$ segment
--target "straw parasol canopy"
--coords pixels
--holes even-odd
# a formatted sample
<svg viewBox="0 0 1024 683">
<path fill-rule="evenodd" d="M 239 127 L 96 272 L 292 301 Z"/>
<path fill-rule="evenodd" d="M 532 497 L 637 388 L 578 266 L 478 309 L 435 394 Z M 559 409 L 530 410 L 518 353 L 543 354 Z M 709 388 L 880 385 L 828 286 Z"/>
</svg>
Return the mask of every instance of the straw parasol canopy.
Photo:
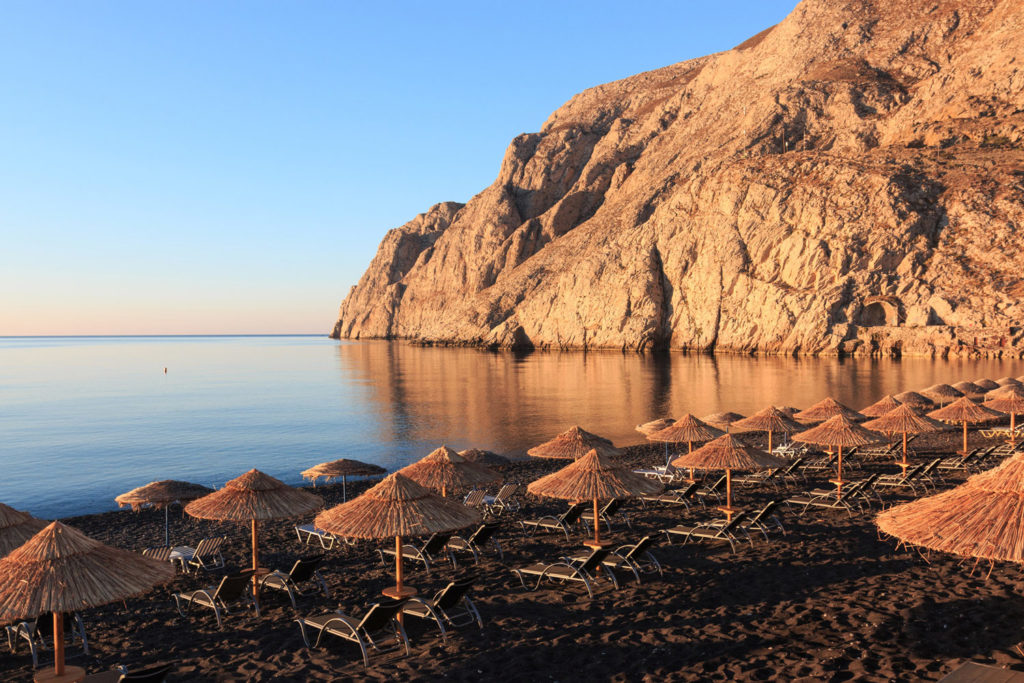
<svg viewBox="0 0 1024 683">
<path fill-rule="evenodd" d="M 706 441 L 721 436 L 724 432 L 707 424 L 690 414 L 686 414 L 664 429 L 646 436 L 649 441 L 662 442 L 666 443 L 666 462 L 668 462 L 668 443 L 675 443 L 688 442 L 688 453 L 693 451 L 693 442 Z M 694 481 L 691 468 L 690 481 Z"/>
<path fill-rule="evenodd" d="M 987 390 L 988 391 L 998 388 L 1000 386 L 993 380 L 986 378 L 982 378 L 974 380 L 974 384 Z"/>
<path fill-rule="evenodd" d="M 797 413 L 793 416 L 796 420 L 806 423 L 823 422 L 837 415 L 841 415 L 852 421 L 862 421 L 866 419 L 864 415 L 836 401 L 829 396 L 810 407 Z"/>
<path fill-rule="evenodd" d="M 903 403 L 891 395 L 886 396 L 860 411 L 862 415 L 873 418 L 882 416 L 903 404 Z"/>
<path fill-rule="evenodd" d="M 711 414 L 700 418 L 703 422 L 723 430 L 727 432 L 733 423 L 744 418 L 746 416 L 733 412 L 726 411 Z"/>
<path fill-rule="evenodd" d="M 454 450 L 446 446 L 441 446 L 420 460 L 399 470 L 401 474 L 421 485 L 440 492 L 444 497 L 448 487 L 469 487 L 491 483 L 500 479 L 499 475 L 483 465 L 467 461 Z"/>
<path fill-rule="evenodd" d="M 332 461 L 322 463 L 301 472 L 302 478 L 313 481 L 314 487 L 318 478 L 323 477 L 326 483 L 341 478 L 343 485 L 343 501 L 347 500 L 347 476 L 377 476 L 386 474 L 388 470 L 377 465 L 362 462 L 357 460 L 343 458 Z"/>
<path fill-rule="evenodd" d="M 788 417 L 793 418 L 794 416 L 801 409 L 791 406 L 773 406 Z"/>
<path fill-rule="evenodd" d="M 782 432 L 788 434 L 801 431 L 807 428 L 774 406 L 770 406 L 751 416 L 733 423 L 732 427 L 740 431 L 766 431 L 768 435 L 768 452 L 772 452 L 772 440 L 773 432 Z"/>
<path fill-rule="evenodd" d="M 622 455 L 622 451 L 614 446 L 611 441 L 582 429 L 578 426 L 574 426 L 549 441 L 528 450 L 528 454 L 534 457 L 575 460 L 581 457 L 591 450 L 596 450 L 607 458 Z"/>
<path fill-rule="evenodd" d="M 908 466 L 907 455 L 907 435 L 947 430 L 947 426 L 942 423 L 920 415 L 913 408 L 903 403 L 891 411 L 880 417 L 864 423 L 863 428 L 881 432 L 902 434 L 903 443 L 901 467 L 905 473 Z"/>
<path fill-rule="evenodd" d="M 820 445 L 834 446 L 838 448 L 838 478 L 832 481 L 837 487 L 838 494 L 841 495 L 843 481 L 842 476 L 842 447 L 847 446 L 859 446 L 886 440 L 883 435 L 856 424 L 842 414 L 837 414 L 816 427 L 794 436 L 794 440 Z"/>
<path fill-rule="evenodd" d="M 963 427 L 963 453 L 967 454 L 967 432 L 968 424 L 975 424 L 988 421 L 1002 417 L 1001 413 L 973 402 L 966 397 L 962 397 L 949 405 L 928 413 L 928 417 L 946 422 L 961 422 Z"/>
<path fill-rule="evenodd" d="M 748 446 L 731 434 L 727 434 L 714 440 L 691 453 L 676 458 L 672 463 L 675 467 L 688 467 L 709 470 L 725 470 L 727 482 L 727 496 L 726 507 L 720 508 L 730 520 L 735 511 L 731 504 L 731 470 L 743 471 L 779 467 L 785 464 L 782 459 L 758 449 Z"/>
<path fill-rule="evenodd" d="M 920 393 L 913 391 L 906 391 L 894 395 L 894 398 L 902 403 L 907 404 L 913 407 L 929 408 L 936 403 Z"/>
<path fill-rule="evenodd" d="M 961 381 L 953 384 L 953 388 L 961 392 L 963 395 L 971 397 L 976 397 L 984 395 L 988 390 L 970 381 Z"/>
<path fill-rule="evenodd" d="M 174 570 L 171 564 L 105 545 L 60 522 L 52 522 L 0 561 L 0 623 L 35 617 L 49 611 L 54 612 L 55 654 L 55 678 L 65 675 L 63 644 L 63 613 L 106 604 L 146 593 L 157 585 L 174 580 Z"/>
<path fill-rule="evenodd" d="M 1015 443 L 1016 429 L 1015 419 L 1016 414 L 1024 413 L 1024 390 L 1013 386 L 1009 386 L 1004 389 L 999 391 L 999 395 L 987 399 L 984 404 L 985 407 L 1005 413 L 1009 413 L 1011 417 L 1009 438 L 1011 444 Z"/>
<path fill-rule="evenodd" d="M 173 480 L 163 480 L 153 482 L 117 496 L 115 500 L 121 508 L 128 507 L 137 512 L 145 507 L 163 508 L 165 515 L 165 545 L 169 545 L 169 529 L 168 508 L 171 504 L 191 501 L 213 492 L 212 488 L 188 482 Z"/>
<path fill-rule="evenodd" d="M 0 502 L 0 559 L 23 544 L 35 534 L 44 528 L 48 523 L 42 520 L 36 519 L 26 512 L 19 511 Z"/>
<path fill-rule="evenodd" d="M 502 467 L 510 464 L 511 461 L 506 457 L 491 451 L 475 448 L 470 448 L 457 452 L 461 457 L 470 462 L 490 467 Z"/>
<path fill-rule="evenodd" d="M 1023 383 L 1018 379 L 1012 377 L 1006 376 L 995 381 L 1000 386 L 1005 386 L 1014 385 L 1021 386 Z"/>
<path fill-rule="evenodd" d="M 973 475 L 964 483 L 950 490 L 891 508 L 875 517 L 880 530 L 909 544 L 937 551 L 992 561 L 1005 560 L 1019 563 L 1024 562 L 1024 455 L 1015 455 L 989 471 Z"/>
<path fill-rule="evenodd" d="M 987 392 L 985 396 L 986 400 L 994 398 L 1002 397 L 1014 392 L 1016 390 L 1021 390 L 1021 387 L 1014 385 L 1007 385 L 1001 386 Z"/>
<path fill-rule="evenodd" d="M 258 570 L 258 522 L 296 517 L 310 513 L 322 507 L 323 502 L 321 498 L 306 491 L 292 487 L 256 469 L 251 470 L 227 483 L 223 488 L 187 504 L 185 508 L 185 513 L 197 518 L 224 521 L 251 521 L 253 570 Z M 254 585 L 257 580 L 254 574 Z"/>
<path fill-rule="evenodd" d="M 922 394 L 941 406 L 964 396 L 964 394 L 950 385 L 949 384 L 939 383 L 922 390 Z"/>
<path fill-rule="evenodd" d="M 636 426 L 635 430 L 647 436 L 663 429 L 671 425 L 676 421 L 672 418 L 659 418 Z"/>
<path fill-rule="evenodd" d="M 640 495 L 658 493 L 662 488 L 661 483 L 634 473 L 628 468 L 619 465 L 592 450 L 583 457 L 555 472 L 540 478 L 528 485 L 528 492 L 538 495 L 565 500 L 593 500 L 594 510 L 594 532 L 593 547 L 602 547 L 608 543 L 600 541 L 600 517 L 598 507 L 598 500 L 622 499 Z"/>
<path fill-rule="evenodd" d="M 349 538 L 374 539 L 396 537 L 396 587 L 385 591 L 385 595 L 396 598 L 409 597 L 416 591 L 402 585 L 402 538 L 453 531 L 479 522 L 482 518 L 477 510 L 439 496 L 399 472 L 390 475 L 358 497 L 322 512 L 315 519 L 315 524 L 328 532 Z"/>
</svg>

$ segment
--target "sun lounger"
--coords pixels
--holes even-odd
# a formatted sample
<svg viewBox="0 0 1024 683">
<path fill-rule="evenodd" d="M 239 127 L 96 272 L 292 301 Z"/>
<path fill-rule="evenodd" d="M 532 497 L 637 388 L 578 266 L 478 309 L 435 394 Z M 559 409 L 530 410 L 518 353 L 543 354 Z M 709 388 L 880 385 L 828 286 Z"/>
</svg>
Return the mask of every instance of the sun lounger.
<svg viewBox="0 0 1024 683">
<path fill-rule="evenodd" d="M 478 564 L 484 547 L 489 544 L 496 550 L 499 560 L 503 560 L 503 554 L 501 546 L 495 535 L 502 525 L 497 522 L 486 522 L 477 527 L 471 535 L 465 538 L 457 535 L 451 537 L 447 545 L 453 564 L 457 565 L 456 551 L 462 551 L 472 553 L 474 564 Z"/>
<path fill-rule="evenodd" d="M 847 483 L 840 496 L 837 489 L 817 489 L 789 498 L 784 501 L 789 506 L 803 506 L 800 512 L 801 516 L 813 507 L 820 509 L 845 511 L 852 516 L 854 511 L 870 504 L 870 500 L 864 493 L 877 479 L 877 474 L 865 479 Z"/>
<path fill-rule="evenodd" d="M 762 533 L 765 540 L 769 540 L 769 532 L 778 531 L 785 536 L 785 529 L 777 514 L 783 499 L 777 499 L 769 502 L 745 521 L 740 524 L 740 528 L 748 533 L 752 530 Z M 720 526 L 726 524 L 726 520 L 716 520 L 711 523 Z"/>
<path fill-rule="evenodd" d="M 976 469 L 976 463 L 981 453 L 981 449 L 976 448 L 965 454 L 958 454 L 944 458 L 938 464 L 937 469 L 943 471 L 971 471 Z"/>
<path fill-rule="evenodd" d="M 508 512 L 518 512 L 521 506 L 517 496 L 521 488 L 519 484 L 515 483 L 510 483 L 502 486 L 498 493 L 494 496 L 484 496 L 483 503 L 487 512 L 494 516 L 500 516 Z"/>
<path fill-rule="evenodd" d="M 793 472 L 794 464 L 801 462 L 797 459 L 786 468 L 781 467 L 768 469 L 732 477 L 732 485 L 752 487 L 771 486 L 777 491 L 779 482 L 783 480 L 783 474 L 788 470 Z"/>
<path fill-rule="evenodd" d="M 423 545 L 418 547 L 413 544 L 402 544 L 402 559 L 422 563 L 429 576 L 432 563 L 436 562 L 436 555 L 442 555 L 454 564 L 454 561 L 448 552 L 446 547 L 452 537 L 452 533 L 433 533 Z M 378 548 L 378 553 L 383 563 L 393 562 L 396 552 L 393 547 Z"/>
<path fill-rule="evenodd" d="M 918 478 L 925 468 L 925 464 L 918 464 L 902 472 L 880 476 L 874 484 L 874 488 L 908 488 L 916 494 L 917 490 Z"/>
<path fill-rule="evenodd" d="M 615 575 L 602 564 L 611 551 L 607 549 L 594 549 L 585 559 L 579 561 L 566 557 L 551 563 L 539 562 L 524 568 L 512 570 L 520 580 L 525 590 L 535 591 L 545 579 L 564 585 L 568 582 L 581 583 L 585 586 L 589 597 L 593 597 L 592 585 L 596 580 L 599 572 L 603 571 L 617 590 L 619 586 Z M 537 581 L 533 588 L 528 587 L 525 577 L 536 577 Z"/>
<path fill-rule="evenodd" d="M 722 495 L 725 491 L 727 482 L 727 477 L 723 475 L 710 486 L 705 488 L 698 488 L 694 494 L 697 500 L 701 501 L 702 506 L 706 506 L 705 499 L 713 497 L 717 501 L 721 503 Z"/>
<path fill-rule="evenodd" d="M 47 638 L 53 646 L 53 614 L 46 611 L 35 619 L 22 621 L 5 626 L 6 635 L 11 652 L 16 652 L 19 640 L 25 640 L 29 646 L 33 667 L 38 667 L 39 652 L 47 646 Z M 70 635 L 73 643 L 76 637 L 81 641 L 84 655 L 89 655 L 88 640 L 85 631 L 84 622 L 78 612 L 62 614 L 65 636 Z"/>
<path fill-rule="evenodd" d="M 182 617 L 188 617 L 187 613 L 193 605 L 214 609 L 218 627 L 222 629 L 222 613 L 229 614 L 228 603 L 242 602 L 253 607 L 257 616 L 260 615 L 259 603 L 252 595 L 252 578 L 254 571 L 250 569 L 222 577 L 218 586 L 192 591 L 174 594 L 177 610 Z"/>
<path fill-rule="evenodd" d="M 454 628 L 476 623 L 479 628 L 483 628 L 482 618 L 467 594 L 477 580 L 477 575 L 470 573 L 457 577 L 449 583 L 431 599 L 412 597 L 400 609 L 404 615 L 425 619 L 433 619 L 439 628 L 444 642 L 448 640 L 445 625 Z"/>
<path fill-rule="evenodd" d="M 175 670 L 176 666 L 171 663 L 152 667 L 130 671 L 124 667 L 119 667 L 114 670 L 88 675 L 80 683 L 163 683 L 169 674 Z"/>
<path fill-rule="evenodd" d="M 312 523 L 294 526 L 299 541 L 308 545 L 313 542 L 318 542 L 321 547 L 325 550 L 330 550 L 334 548 L 335 544 L 344 540 L 324 530 L 317 527 Z"/>
<path fill-rule="evenodd" d="M 464 504 L 468 507 L 475 508 L 479 508 L 484 506 L 485 491 L 482 489 L 474 489 L 467 494 L 463 501 Z"/>
<path fill-rule="evenodd" d="M 312 593 L 300 590 L 299 585 L 310 582 L 315 586 L 313 592 L 322 593 L 325 597 L 329 597 L 329 590 L 325 580 L 318 570 L 324 559 L 323 554 L 311 557 L 298 559 L 287 573 L 277 570 L 273 571 L 262 578 L 259 583 L 260 590 L 267 588 L 282 590 L 287 592 L 293 608 L 297 607 L 295 595 L 304 596 Z"/>
<path fill-rule="evenodd" d="M 570 541 L 570 528 L 579 523 L 582 515 L 588 507 L 587 503 L 577 503 L 572 505 L 559 516 L 549 515 L 533 520 L 520 520 L 519 523 L 525 534 L 532 535 L 539 530 L 550 531 L 561 531 L 565 534 L 566 540 Z"/>
<path fill-rule="evenodd" d="M 224 557 L 221 553 L 221 547 L 227 539 L 222 536 L 202 539 L 197 547 L 181 546 L 173 548 L 169 556 L 172 561 L 178 562 L 183 572 L 188 572 L 190 568 L 212 571 L 218 569 L 223 569 L 225 565 Z"/>
<path fill-rule="evenodd" d="M 637 582 L 640 583 L 640 574 L 645 573 L 656 573 L 663 575 L 662 567 L 650 550 L 657 542 L 657 537 L 649 535 L 644 537 L 637 543 L 624 545 L 610 552 L 602 562 L 603 566 L 612 571 L 627 569 L 632 572 Z M 584 553 L 580 553 L 571 558 L 575 562 L 584 561 L 588 555 Z"/>
<path fill-rule="evenodd" d="M 385 598 L 371 605 L 359 622 L 339 610 L 325 615 L 297 619 L 304 643 L 310 649 L 318 647 L 325 635 L 337 637 L 357 644 L 361 650 L 364 666 L 369 667 L 369 650 L 383 652 L 381 645 L 392 639 L 396 645 L 392 649 L 404 646 L 406 656 L 410 654 L 409 642 L 401 622 L 396 618 L 406 601 Z M 316 632 L 316 642 L 310 643 L 311 632 Z"/>
<path fill-rule="evenodd" d="M 736 533 L 742 531 L 742 525 L 747 519 L 747 513 L 741 510 L 729 521 L 723 524 L 715 521 L 693 525 L 679 525 L 662 531 L 671 545 L 673 536 L 680 536 L 684 545 L 691 541 L 700 541 L 725 542 L 729 544 L 734 553 L 736 549 L 736 543 L 741 540 Z M 746 534 L 748 542 L 752 543 L 748 534 Z"/>
<path fill-rule="evenodd" d="M 693 498 L 700 487 L 700 482 L 694 482 L 684 487 L 670 490 L 660 494 L 639 496 L 640 503 L 645 507 L 649 504 L 653 504 L 672 507 L 683 506 L 689 509 L 689 499 Z"/>
</svg>

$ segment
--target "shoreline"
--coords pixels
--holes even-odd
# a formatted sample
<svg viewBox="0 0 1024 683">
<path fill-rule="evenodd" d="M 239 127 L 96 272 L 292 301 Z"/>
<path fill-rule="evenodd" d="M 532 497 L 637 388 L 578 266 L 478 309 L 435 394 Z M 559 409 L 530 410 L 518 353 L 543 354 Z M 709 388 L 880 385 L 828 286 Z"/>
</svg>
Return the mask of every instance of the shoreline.
<svg viewBox="0 0 1024 683">
<path fill-rule="evenodd" d="M 134 669 L 175 661 L 179 671 L 168 680 L 408 680 L 445 677 L 460 680 L 498 679 L 725 680 L 818 679 L 846 680 L 937 679 L 967 659 L 1000 665 L 1022 665 L 1013 647 L 1021 639 L 1024 581 L 1017 567 L 997 564 L 988 582 L 954 557 L 931 554 L 929 565 L 916 554 L 879 539 L 870 513 L 847 514 L 784 511 L 787 535 L 737 548 L 659 543 L 652 551 L 664 567 L 664 577 L 644 576 L 641 584 L 624 577 L 619 591 L 602 584 L 590 600 L 581 589 L 547 586 L 525 593 L 510 569 L 579 550 L 582 537 L 526 536 L 506 524 L 499 535 L 506 559 L 485 558 L 471 596 L 483 616 L 484 628 L 461 627 L 443 643 L 436 628 L 417 621 L 409 626 L 412 655 L 374 655 L 365 672 L 356 646 L 339 641 L 326 648 L 306 650 L 293 618 L 341 609 L 358 617 L 392 580 L 393 565 L 380 563 L 373 543 L 328 552 L 323 571 L 333 594 L 300 598 L 295 611 L 282 593 L 263 596 L 263 617 L 233 609 L 219 631 L 210 612 L 196 609 L 187 620 L 176 614 L 170 593 L 216 583 L 217 576 L 184 577 L 141 598 L 83 612 L 92 655 L 84 657 L 78 644 L 67 646 L 70 662 L 95 673 L 123 663 Z M 163 512 L 123 510 L 68 518 L 67 523 L 106 543 L 133 550 L 163 542 Z M 208 534 L 228 534 L 225 555 L 229 565 L 245 566 L 249 549 L 246 526 L 193 520 L 171 510 L 171 544 L 192 544 Z M 611 536 L 617 545 L 678 523 L 718 516 L 711 510 L 674 511 L 629 504 L 634 529 L 617 524 Z M 300 521 L 270 522 L 261 528 L 261 557 L 267 566 L 287 570 L 296 557 L 315 551 L 298 543 L 292 526 Z M 564 461 L 514 461 L 503 473 L 525 483 L 565 465 Z M 0 649 L 0 668 L 13 680 L 29 680 L 33 672 L 25 646 L 14 654 Z M 428 595 L 443 586 L 453 569 L 442 562 L 431 575 L 408 567 L 408 582 Z M 663 463 L 662 445 L 629 446 L 623 459 L 632 467 Z M 957 431 L 919 439 L 920 460 L 931 452 L 956 450 Z M 780 492 L 736 490 L 738 506 L 753 510 Z M 528 497 L 524 512 L 531 516 L 563 509 L 565 503 Z M 340 501 L 340 483 L 315 488 L 328 507 Z M 350 498 L 375 481 L 349 482 Z M 972 431 L 970 444 L 997 443 Z M 894 470 L 889 460 L 864 469 Z M 40 663 L 53 660 L 47 649 Z"/>
</svg>

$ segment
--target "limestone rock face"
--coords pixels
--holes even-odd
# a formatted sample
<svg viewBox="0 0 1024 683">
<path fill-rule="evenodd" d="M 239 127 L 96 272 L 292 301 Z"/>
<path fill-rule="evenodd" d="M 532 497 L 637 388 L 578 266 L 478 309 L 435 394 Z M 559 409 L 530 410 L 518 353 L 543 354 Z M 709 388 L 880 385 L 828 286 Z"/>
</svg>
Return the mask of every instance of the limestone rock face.
<svg viewBox="0 0 1024 683">
<path fill-rule="evenodd" d="M 400 338 L 432 343 L 531 348 L 672 348 L 760 353 L 1020 354 L 1024 347 L 1024 251 L 1024 14 L 1017 0 L 903 0 L 804 0 L 784 21 L 730 50 L 583 91 L 551 115 L 540 131 L 513 139 L 495 182 L 465 205 L 441 204 L 387 235 L 370 267 L 342 304 L 333 337 Z"/>
</svg>

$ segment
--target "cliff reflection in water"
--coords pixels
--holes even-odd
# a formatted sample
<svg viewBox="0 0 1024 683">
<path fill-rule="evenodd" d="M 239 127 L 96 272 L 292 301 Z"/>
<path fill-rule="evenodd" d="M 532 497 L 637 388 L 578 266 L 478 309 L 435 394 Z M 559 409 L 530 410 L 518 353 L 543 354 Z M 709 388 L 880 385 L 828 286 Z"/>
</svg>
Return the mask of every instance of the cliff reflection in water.
<svg viewBox="0 0 1024 683">
<path fill-rule="evenodd" d="M 1024 369 L 1022 361 L 968 361 L 811 358 L 684 355 L 679 353 L 642 355 L 613 352 L 542 352 L 519 354 L 464 348 L 424 348 L 400 342 L 341 342 L 337 351 L 346 381 L 362 384 L 379 420 L 378 442 L 394 444 L 396 460 L 418 457 L 424 447 L 444 443 L 460 448 L 475 446 L 515 456 L 576 423 L 623 446 L 644 441 L 634 425 L 659 417 L 693 413 L 699 417 L 726 409 L 748 415 L 770 404 L 805 407 L 828 395 L 855 408 L 863 408 L 886 394 L 926 387 L 935 383 L 1020 374 Z"/>
</svg>

